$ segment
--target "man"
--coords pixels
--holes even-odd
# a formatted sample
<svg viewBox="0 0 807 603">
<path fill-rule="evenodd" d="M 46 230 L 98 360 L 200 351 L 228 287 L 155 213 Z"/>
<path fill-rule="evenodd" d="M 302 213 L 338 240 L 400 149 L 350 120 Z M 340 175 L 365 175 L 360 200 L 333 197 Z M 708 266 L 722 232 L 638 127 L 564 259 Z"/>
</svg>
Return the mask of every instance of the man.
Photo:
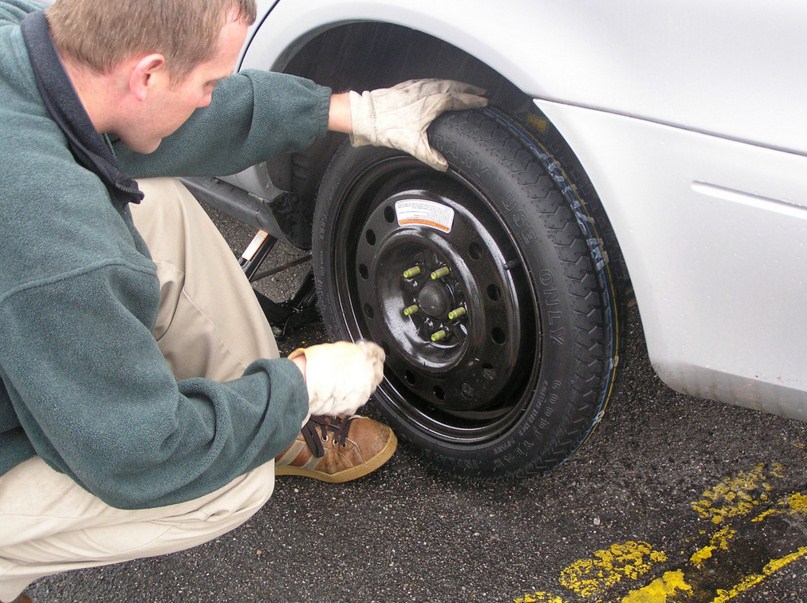
<svg viewBox="0 0 807 603">
<path fill-rule="evenodd" d="M 349 133 L 354 143 L 386 145 L 404 150 L 442 170 L 446 163 L 428 144 L 424 129 L 443 110 L 484 106 L 479 90 L 450 81 L 414 81 L 387 90 L 339 94 L 301 78 L 258 72 L 231 75 L 255 11 L 254 0 L 57 0 L 45 14 L 28 0 L 0 0 L 0 254 L 0 599 L 25 601 L 24 587 L 43 575 L 182 550 L 219 536 L 246 521 L 271 495 L 275 474 L 293 474 L 337 482 L 358 478 L 381 466 L 395 451 L 396 439 L 387 427 L 363 417 L 346 418 L 367 400 L 382 377 L 383 353 L 376 344 L 343 342 L 310 347 L 280 360 L 271 332 L 233 255 L 203 211 L 177 180 L 154 177 L 232 173 L 281 152 L 304 148 L 328 130 Z"/>
</svg>

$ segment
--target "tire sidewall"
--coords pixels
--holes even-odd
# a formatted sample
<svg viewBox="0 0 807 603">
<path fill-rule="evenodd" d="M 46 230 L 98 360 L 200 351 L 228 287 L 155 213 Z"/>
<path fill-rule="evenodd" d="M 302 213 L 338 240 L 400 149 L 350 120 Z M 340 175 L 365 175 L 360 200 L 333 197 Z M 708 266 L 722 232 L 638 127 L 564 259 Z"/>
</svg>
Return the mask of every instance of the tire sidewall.
<svg viewBox="0 0 807 603">
<path fill-rule="evenodd" d="M 396 431 L 451 473 L 470 477 L 487 476 L 513 477 L 550 468 L 562 462 L 577 448 L 595 423 L 598 412 L 596 394 L 590 387 L 580 387 L 581 349 L 577 339 L 582 314 L 598 314 L 598 308 L 580 302 L 581 291 L 597 288 L 591 257 L 571 211 L 553 179 L 547 175 L 528 148 L 515 139 L 503 145 L 488 137 L 487 129 L 496 125 L 486 114 L 479 120 L 470 119 L 466 111 L 444 115 L 430 129 L 430 143 L 448 159 L 451 172 L 473 184 L 489 202 L 490 209 L 509 232 L 527 269 L 532 298 L 538 301 L 539 348 L 535 353 L 539 359 L 524 391 L 529 398 L 519 419 L 497 437 L 474 444 L 455 444 L 435 437 L 398 413 L 381 386 L 375 400 Z M 401 154 L 388 149 L 344 146 L 336 153 L 323 181 L 314 219 L 313 265 L 323 318 L 333 339 L 350 338 L 333 282 L 339 277 L 333 258 L 337 222 L 345 219 L 344 199 L 352 183 L 375 163 Z M 569 438 L 580 440 L 569 445 Z M 592 407 L 589 412 L 579 410 Z"/>
</svg>

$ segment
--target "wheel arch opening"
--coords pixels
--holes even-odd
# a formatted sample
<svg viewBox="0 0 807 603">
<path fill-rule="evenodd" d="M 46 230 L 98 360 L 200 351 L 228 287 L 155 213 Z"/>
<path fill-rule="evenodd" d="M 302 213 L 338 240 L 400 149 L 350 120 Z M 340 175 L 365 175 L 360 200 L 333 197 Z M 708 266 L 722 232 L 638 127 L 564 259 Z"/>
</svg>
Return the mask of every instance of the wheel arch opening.
<svg viewBox="0 0 807 603">
<path fill-rule="evenodd" d="M 614 233 L 604 208 L 580 162 L 552 124 L 537 108 L 531 97 L 490 66 L 460 48 L 431 35 L 408 27 L 382 22 L 357 22 L 336 25 L 315 35 L 285 61 L 281 71 L 311 79 L 336 91 L 363 90 L 392 86 L 402 81 L 419 78 L 448 78 L 467 82 L 485 89 L 491 104 L 514 120 L 547 151 L 561 160 L 570 178 L 588 204 L 587 210 L 596 219 L 607 261 L 612 264 L 619 290 L 618 296 L 632 303 L 627 269 Z M 318 188 L 331 157 L 344 139 L 344 135 L 331 133 L 304 153 L 282 156 L 266 163 L 272 180 L 282 188 L 296 192 L 305 215 L 312 216 Z M 302 247 L 310 248 L 310 241 L 295 241 Z"/>
</svg>

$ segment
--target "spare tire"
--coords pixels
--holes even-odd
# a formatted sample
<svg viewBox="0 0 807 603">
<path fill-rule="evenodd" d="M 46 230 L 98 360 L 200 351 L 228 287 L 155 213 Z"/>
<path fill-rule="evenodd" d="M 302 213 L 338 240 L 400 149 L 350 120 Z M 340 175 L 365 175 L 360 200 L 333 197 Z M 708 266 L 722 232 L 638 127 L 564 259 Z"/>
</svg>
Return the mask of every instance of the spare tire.
<svg viewBox="0 0 807 603">
<path fill-rule="evenodd" d="M 312 262 L 322 316 L 333 339 L 371 340 L 381 344 L 387 355 L 385 377 L 374 398 L 396 432 L 454 475 L 480 479 L 508 479 L 545 471 L 566 460 L 589 435 L 601 417 L 613 385 L 617 354 L 617 316 L 612 284 L 586 203 L 559 162 L 505 115 L 489 110 L 446 113 L 430 127 L 431 143 L 449 160 L 449 171 L 441 174 L 408 156 L 387 148 L 342 146 L 333 157 L 320 187 L 314 218 Z"/>
</svg>

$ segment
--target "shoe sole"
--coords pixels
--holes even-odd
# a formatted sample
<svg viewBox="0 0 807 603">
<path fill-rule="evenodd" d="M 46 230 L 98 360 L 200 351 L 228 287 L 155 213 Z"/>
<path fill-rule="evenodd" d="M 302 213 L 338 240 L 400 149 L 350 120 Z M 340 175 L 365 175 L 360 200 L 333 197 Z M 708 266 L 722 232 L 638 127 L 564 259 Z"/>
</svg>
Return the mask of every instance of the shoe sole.
<svg viewBox="0 0 807 603">
<path fill-rule="evenodd" d="M 362 464 L 334 474 L 327 474 L 320 471 L 287 465 L 275 468 L 275 476 L 296 476 L 307 477 L 330 483 L 342 483 L 354 480 L 365 476 L 381 467 L 390 459 L 397 449 L 398 441 L 394 433 L 390 432 L 391 436 L 385 446 L 373 457 Z"/>
</svg>

